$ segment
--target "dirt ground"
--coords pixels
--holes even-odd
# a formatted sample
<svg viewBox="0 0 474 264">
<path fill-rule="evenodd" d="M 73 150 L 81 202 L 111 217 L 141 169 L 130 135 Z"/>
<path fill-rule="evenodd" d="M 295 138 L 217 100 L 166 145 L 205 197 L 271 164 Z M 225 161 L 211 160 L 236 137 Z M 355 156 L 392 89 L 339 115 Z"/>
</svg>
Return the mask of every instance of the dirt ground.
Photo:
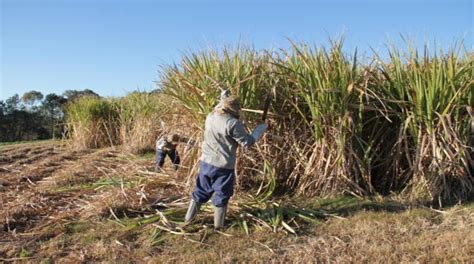
<svg viewBox="0 0 474 264">
<path fill-rule="evenodd" d="M 408 262 L 439 262 L 474 263 L 474 204 L 469 203 L 439 210 L 411 206 L 381 198 L 371 199 L 350 198 L 322 199 L 292 198 L 278 203 L 295 204 L 323 212 L 325 216 L 302 222 L 281 214 L 290 227 L 271 226 L 272 217 L 266 222 L 255 217 L 253 226 L 242 228 L 242 215 L 247 213 L 239 203 L 244 200 L 244 194 L 238 194 L 232 201 L 226 230 L 219 232 L 212 231 L 212 209 L 206 206 L 195 224 L 184 229 L 176 227 L 184 215 L 190 188 L 184 184 L 185 176 L 168 168 L 161 172 L 153 172 L 153 154 L 134 156 L 122 154 L 118 149 L 110 148 L 75 152 L 59 141 L 43 142 L 0 146 L 0 262 L 62 263 L 111 262 L 125 263 L 188 262 L 255 262 L 298 263 L 319 262 L 342 263 L 377 262 L 391 263 Z"/>
<path fill-rule="evenodd" d="M 130 188 L 125 181 L 126 189 L 123 185 L 125 177 L 130 178 L 141 169 L 146 173 L 151 170 L 145 165 L 154 165 L 149 161 L 145 160 L 143 166 L 123 155 L 119 157 L 119 152 L 112 148 L 95 151 L 78 151 L 70 150 L 62 142 L 44 142 L 36 144 L 24 144 L 1 147 L 0 165 L 0 223 L 3 227 L 0 236 L 0 258 L 14 260 L 31 259 L 34 252 L 37 256 L 55 259 L 55 254 L 59 253 L 60 258 L 67 257 L 67 248 L 63 252 L 51 252 L 39 251 L 44 242 L 63 236 L 68 224 L 80 221 L 94 221 L 104 216 L 110 215 L 109 208 L 116 208 L 120 211 L 121 203 L 127 203 L 127 210 L 131 210 L 135 206 L 140 214 L 149 209 L 143 204 L 134 204 L 132 196 L 143 195 L 138 192 L 133 193 L 138 185 Z M 154 188 L 146 193 L 156 199 L 165 192 L 172 192 L 172 188 L 163 184 L 164 189 Z M 176 194 L 167 193 L 167 197 L 175 197 Z M 146 192 L 143 183 L 140 187 L 142 192 Z M 149 177 L 157 176 L 151 171 Z M 146 188 L 152 188 L 152 184 L 148 184 Z"/>
</svg>

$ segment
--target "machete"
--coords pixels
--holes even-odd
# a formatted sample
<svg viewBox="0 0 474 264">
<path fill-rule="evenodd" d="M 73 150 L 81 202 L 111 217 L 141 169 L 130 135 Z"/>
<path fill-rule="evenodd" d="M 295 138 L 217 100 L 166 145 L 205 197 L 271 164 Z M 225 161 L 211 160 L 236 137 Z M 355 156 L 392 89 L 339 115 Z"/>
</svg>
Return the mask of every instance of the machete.
<svg viewBox="0 0 474 264">
<path fill-rule="evenodd" d="M 269 106 L 270 108 L 271 98 L 271 97 L 268 93 L 265 98 L 263 110 L 262 121 L 265 121 L 267 117 Z"/>
</svg>

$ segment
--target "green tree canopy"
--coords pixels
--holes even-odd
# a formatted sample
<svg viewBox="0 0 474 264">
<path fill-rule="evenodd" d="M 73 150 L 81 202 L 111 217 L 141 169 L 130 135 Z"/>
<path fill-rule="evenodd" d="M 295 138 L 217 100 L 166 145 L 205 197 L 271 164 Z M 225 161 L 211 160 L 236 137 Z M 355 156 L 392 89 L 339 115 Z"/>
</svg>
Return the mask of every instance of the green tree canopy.
<svg viewBox="0 0 474 264">
<path fill-rule="evenodd" d="M 100 97 L 98 94 L 93 91 L 89 89 L 86 89 L 81 91 L 77 90 L 66 90 L 63 94 L 64 97 L 67 98 L 68 101 L 72 101 L 84 96 L 87 96 Z"/>
<path fill-rule="evenodd" d="M 31 107 L 33 107 L 35 104 L 43 99 L 43 95 L 42 93 L 38 91 L 33 90 L 23 94 L 22 98 L 21 96 L 21 101 L 25 104 Z"/>
<path fill-rule="evenodd" d="M 6 99 L 5 104 L 5 112 L 7 113 L 11 113 L 15 111 L 15 110 L 19 110 L 21 108 L 21 104 L 20 98 L 18 94 L 16 94 Z"/>
</svg>

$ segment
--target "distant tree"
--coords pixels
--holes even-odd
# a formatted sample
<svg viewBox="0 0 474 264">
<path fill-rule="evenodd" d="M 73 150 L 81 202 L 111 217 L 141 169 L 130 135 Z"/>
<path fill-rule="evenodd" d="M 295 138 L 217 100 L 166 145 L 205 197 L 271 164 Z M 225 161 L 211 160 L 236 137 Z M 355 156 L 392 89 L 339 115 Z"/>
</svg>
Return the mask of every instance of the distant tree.
<svg viewBox="0 0 474 264">
<path fill-rule="evenodd" d="M 75 90 L 66 90 L 63 94 L 64 97 L 67 98 L 68 101 L 72 101 L 84 96 L 87 96 L 100 97 L 98 94 L 93 91 L 89 89 L 86 89 L 81 91 Z"/>
<path fill-rule="evenodd" d="M 45 139 L 61 135 L 63 130 L 62 122 L 64 117 L 63 108 L 67 101 L 65 97 L 54 94 L 49 94 L 45 97 L 39 92 L 35 91 L 31 91 L 24 94 L 21 98 L 16 94 L 4 101 L 0 101 L 0 141 L 13 141 L 26 140 Z M 39 100 L 41 103 L 37 104 Z"/>
<path fill-rule="evenodd" d="M 62 95 L 51 93 L 45 96 L 40 92 L 32 90 L 26 93 L 20 98 L 17 93 L 4 101 L 0 101 L 0 141 L 7 141 L 30 140 L 52 138 L 57 136 L 61 136 L 64 129 L 64 107 L 68 102 L 84 96 L 90 96 L 99 97 L 99 95 L 91 90 L 87 89 L 82 91 L 72 90 L 68 90 Z"/>
<path fill-rule="evenodd" d="M 12 113 L 16 110 L 19 110 L 21 107 L 21 102 L 18 94 L 16 94 L 6 99 L 5 104 L 5 112 L 8 113 Z"/>
<path fill-rule="evenodd" d="M 2 100 L 0 100 L 0 117 L 3 117 L 5 115 L 6 105 L 4 101 Z"/>
<path fill-rule="evenodd" d="M 24 108 L 21 104 L 20 96 L 16 94 L 5 100 L 4 107 L 4 115 L 2 122 L 2 128 L 1 133 L 2 141 L 5 140 L 9 141 L 13 140 L 17 140 L 17 138 L 21 136 L 24 130 L 23 129 L 24 122 L 23 117 Z"/>
<path fill-rule="evenodd" d="M 0 141 L 3 141 L 8 129 L 7 124 L 8 126 L 7 122 L 5 110 L 6 106 L 5 102 L 2 100 L 0 100 Z"/>
<path fill-rule="evenodd" d="M 24 93 L 21 99 L 24 104 L 28 105 L 31 110 L 35 104 L 43 99 L 43 94 L 40 92 L 33 90 L 25 93 Z"/>
<path fill-rule="evenodd" d="M 52 93 L 47 95 L 46 96 L 41 104 L 43 108 L 51 118 L 61 118 L 62 114 L 62 107 L 66 104 L 68 100 L 63 96 Z"/>
<path fill-rule="evenodd" d="M 57 131 L 55 128 L 58 123 L 62 121 L 63 117 L 63 107 L 68 101 L 65 97 L 53 93 L 46 95 L 42 103 L 42 108 L 44 111 L 47 118 L 48 122 L 51 132 L 53 138 L 57 135 Z"/>
</svg>

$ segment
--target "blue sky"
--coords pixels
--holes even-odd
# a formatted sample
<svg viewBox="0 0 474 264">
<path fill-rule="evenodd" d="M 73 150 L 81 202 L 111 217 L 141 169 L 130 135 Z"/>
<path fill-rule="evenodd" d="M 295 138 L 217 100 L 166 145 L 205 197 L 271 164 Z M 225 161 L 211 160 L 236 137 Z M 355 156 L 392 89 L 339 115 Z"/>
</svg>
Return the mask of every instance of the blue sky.
<svg viewBox="0 0 474 264">
<path fill-rule="evenodd" d="M 45 94 L 62 92 L 69 89 L 91 89 L 104 96 L 120 96 L 136 89 L 148 91 L 154 89 L 154 81 L 158 80 L 159 66 L 179 61 L 182 52 L 203 49 L 241 42 L 259 49 L 288 47 L 287 37 L 300 41 L 325 44 L 328 36 L 335 37 L 344 32 L 346 41 L 346 50 L 351 51 L 357 46 L 361 50 L 367 50 L 371 47 L 382 52 L 388 39 L 401 44 L 399 33 L 408 36 L 420 45 L 427 40 L 435 40 L 439 46 L 446 47 L 463 38 L 467 47 L 473 49 L 473 1 L 456 0 L 432 1 L 413 0 L 319 1 L 174 1 L 91 0 L 44 1 L 0 0 L 1 15 L 0 64 L 0 100 L 32 90 L 37 90 Z"/>
</svg>

